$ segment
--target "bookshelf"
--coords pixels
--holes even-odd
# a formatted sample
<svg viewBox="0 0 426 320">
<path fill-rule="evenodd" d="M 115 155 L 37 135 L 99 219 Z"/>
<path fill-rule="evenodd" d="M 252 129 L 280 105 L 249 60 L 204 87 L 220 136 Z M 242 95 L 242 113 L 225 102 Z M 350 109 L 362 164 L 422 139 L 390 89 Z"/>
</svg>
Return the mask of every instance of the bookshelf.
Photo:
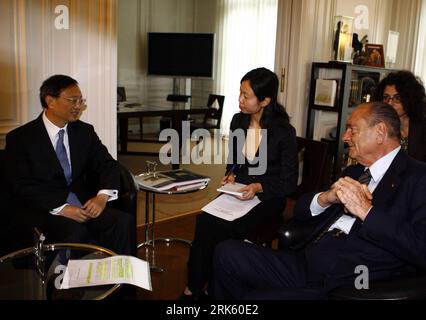
<svg viewBox="0 0 426 320">
<path fill-rule="evenodd" d="M 306 133 L 306 137 L 312 139 L 320 141 L 324 141 L 330 144 L 330 156 L 332 167 L 330 168 L 332 181 L 336 179 L 344 168 L 352 162 L 347 153 L 341 140 L 341 136 L 345 129 L 347 119 L 354 108 L 361 103 L 368 102 L 373 98 L 374 91 L 377 84 L 382 79 L 390 72 L 395 70 L 335 62 L 323 63 L 316 62 L 312 64 Z M 317 104 L 318 101 L 327 101 L 327 103 Z"/>
</svg>

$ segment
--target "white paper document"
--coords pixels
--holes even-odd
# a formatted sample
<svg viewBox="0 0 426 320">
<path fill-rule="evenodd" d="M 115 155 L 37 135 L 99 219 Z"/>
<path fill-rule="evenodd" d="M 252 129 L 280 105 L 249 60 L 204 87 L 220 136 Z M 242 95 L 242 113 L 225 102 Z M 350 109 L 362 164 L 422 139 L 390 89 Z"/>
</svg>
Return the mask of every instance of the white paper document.
<svg viewBox="0 0 426 320">
<path fill-rule="evenodd" d="M 231 195 L 223 194 L 209 203 L 201 209 L 205 212 L 228 221 L 232 221 L 239 218 L 243 216 L 247 213 L 253 208 L 261 202 L 257 196 L 251 200 L 243 201 L 238 199 Z"/>
<path fill-rule="evenodd" d="M 149 263 L 135 257 L 129 256 L 118 255 L 102 259 L 80 260 L 69 260 L 64 276 L 61 289 L 66 289 L 78 287 L 83 287 L 103 285 L 114 284 L 130 284 L 152 291 Z"/>
<path fill-rule="evenodd" d="M 237 191 L 247 186 L 245 184 L 237 183 L 228 183 L 217 189 L 218 192 L 222 192 L 224 193 L 233 195 L 238 196 L 243 196 L 243 192 L 239 192 Z"/>
</svg>

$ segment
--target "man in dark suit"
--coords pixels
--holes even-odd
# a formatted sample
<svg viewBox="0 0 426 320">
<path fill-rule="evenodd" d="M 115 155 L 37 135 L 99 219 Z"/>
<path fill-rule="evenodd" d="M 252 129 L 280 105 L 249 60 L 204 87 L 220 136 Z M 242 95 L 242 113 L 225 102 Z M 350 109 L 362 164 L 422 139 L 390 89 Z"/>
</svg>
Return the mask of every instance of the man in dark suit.
<svg viewBox="0 0 426 320">
<path fill-rule="evenodd" d="M 345 283 L 352 283 L 355 287 L 355 280 L 358 275 L 357 267 L 367 272 L 369 280 L 380 279 L 396 275 L 416 272 L 418 268 L 426 270 L 426 165 L 409 157 L 400 147 L 400 125 L 398 115 L 388 105 L 379 102 L 372 104 L 364 104 L 355 109 L 349 118 L 343 138 L 349 149 L 349 155 L 359 163 L 346 169 L 342 177 L 328 190 L 322 193 L 305 195 L 297 202 L 294 213 L 296 219 L 306 220 L 315 219 L 321 216 L 332 217 L 321 236 L 298 252 L 278 251 L 238 241 L 228 241 L 221 244 L 217 248 L 214 259 L 215 297 L 219 299 L 290 299 L 325 298 L 330 290 Z"/>
<path fill-rule="evenodd" d="M 117 200 L 120 180 L 118 163 L 113 159 L 99 139 L 92 126 L 79 120 L 82 112 L 86 107 L 85 102 L 76 80 L 64 75 L 55 75 L 44 81 L 40 89 L 40 100 L 44 110 L 38 118 L 10 132 L 6 138 L 6 178 L 12 198 L 12 229 L 16 235 L 16 246 L 22 246 L 31 243 L 33 227 L 39 227 L 46 236 L 47 242 L 69 242 L 94 243 L 108 248 L 120 254 L 133 254 L 136 248 L 134 220 L 129 214 L 109 207 L 106 202 Z"/>
</svg>

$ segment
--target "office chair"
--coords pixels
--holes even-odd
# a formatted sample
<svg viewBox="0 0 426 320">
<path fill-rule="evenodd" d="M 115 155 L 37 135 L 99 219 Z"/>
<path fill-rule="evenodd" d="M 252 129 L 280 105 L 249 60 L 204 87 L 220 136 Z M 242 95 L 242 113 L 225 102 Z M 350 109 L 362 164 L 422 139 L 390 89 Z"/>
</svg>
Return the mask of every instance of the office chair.
<svg viewBox="0 0 426 320">
<path fill-rule="evenodd" d="M 0 202 L 1 218 L 2 220 L 0 226 L 0 257 L 6 254 L 21 248 L 16 248 L 15 244 L 20 243 L 20 239 L 15 239 L 16 235 L 12 233 L 10 221 L 9 205 L 11 196 L 8 191 L 4 177 L 5 164 L 4 162 L 5 150 L 0 150 Z M 111 203 L 111 206 L 115 208 L 131 214 L 134 219 L 136 228 L 137 196 L 137 192 L 138 190 L 132 175 L 129 170 L 120 164 L 119 163 L 120 175 L 120 183 L 119 198 Z M 94 177 L 89 177 L 88 182 L 94 186 L 97 184 L 97 178 L 93 176 Z M 27 243 L 22 243 L 22 248 L 32 246 L 32 241 Z M 32 235 L 28 238 L 32 238 Z M 135 248 L 135 254 L 136 252 L 136 246 Z"/>
<path fill-rule="evenodd" d="M 225 96 L 220 95 L 210 94 L 208 98 L 207 109 L 202 122 L 191 122 L 190 127 L 191 135 L 194 130 L 203 128 L 208 130 L 215 129 L 220 129 L 222 115 L 223 111 Z M 216 100 L 218 102 L 219 108 L 217 109 L 212 106 Z"/>
<path fill-rule="evenodd" d="M 119 104 L 119 103 L 127 101 L 126 93 L 125 88 L 126 87 L 119 87 L 121 86 L 117 87 L 117 104 Z"/>
<path fill-rule="evenodd" d="M 7 187 L 5 183 L 4 172 L 5 168 L 4 164 L 5 150 L 1 149 L 0 152 L 0 209 L 1 213 L 0 234 L 0 256 L 2 256 L 12 251 L 13 251 L 13 247 L 10 245 L 11 241 L 10 239 L 11 235 L 9 230 L 11 217 L 9 213 L 9 206 L 10 202 L 9 200 L 10 196 Z"/>
<path fill-rule="evenodd" d="M 426 271 L 422 270 L 416 274 L 400 276 L 381 280 L 371 281 L 368 290 L 357 290 L 353 285 L 344 285 L 333 290 L 328 294 L 329 299 L 338 300 L 414 300 L 426 298 Z M 283 225 L 279 231 L 279 249 L 284 249 L 299 250 L 311 242 L 318 230 L 321 230 L 326 219 L 319 219 L 312 223 L 308 223 L 292 219 Z"/>
<path fill-rule="evenodd" d="M 119 163 L 120 175 L 120 185 L 119 198 L 112 203 L 116 208 L 128 213 L 132 215 L 136 220 L 137 204 L 137 196 L 138 188 L 134 179 L 133 175 L 127 168 L 120 164 Z"/>
<path fill-rule="evenodd" d="M 299 174 L 302 178 L 301 181 L 296 190 L 290 197 L 291 199 L 296 200 L 302 195 L 306 193 L 318 190 L 322 187 L 324 183 L 328 182 L 329 178 L 327 175 L 328 171 L 326 166 L 332 163 L 327 163 L 328 147 L 327 143 L 301 137 L 296 137 L 298 157 L 299 159 Z"/>
<path fill-rule="evenodd" d="M 282 214 L 267 222 L 260 226 L 249 235 L 248 239 L 253 242 L 262 245 L 271 246 L 273 240 L 277 239 L 279 235 L 278 232 L 283 222 L 289 220 L 292 215 L 292 211 L 288 208 L 293 206 L 288 204 L 291 202 L 295 202 L 302 194 L 320 189 L 325 179 L 326 167 L 332 164 L 327 164 L 328 144 L 326 143 L 300 137 L 296 137 L 298 155 L 299 159 L 299 166 L 302 170 L 298 173 L 302 178 L 294 193 L 288 197 L 286 205 Z"/>
</svg>

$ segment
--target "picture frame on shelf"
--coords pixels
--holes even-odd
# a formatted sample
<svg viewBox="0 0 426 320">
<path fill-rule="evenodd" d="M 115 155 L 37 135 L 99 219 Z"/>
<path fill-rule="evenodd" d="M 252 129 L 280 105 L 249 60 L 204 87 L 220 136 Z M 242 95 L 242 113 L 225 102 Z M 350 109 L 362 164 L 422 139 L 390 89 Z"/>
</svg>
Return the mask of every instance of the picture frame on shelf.
<svg viewBox="0 0 426 320">
<path fill-rule="evenodd" d="M 384 50 L 382 44 L 369 44 L 369 43 L 365 45 L 365 50 L 367 58 L 367 65 L 370 66 L 376 67 L 383 68 L 385 67 Z"/>
<path fill-rule="evenodd" d="M 320 106 L 333 107 L 335 106 L 337 89 L 338 82 L 337 80 L 327 79 L 317 79 L 316 81 L 315 94 L 314 104 Z"/>
</svg>

